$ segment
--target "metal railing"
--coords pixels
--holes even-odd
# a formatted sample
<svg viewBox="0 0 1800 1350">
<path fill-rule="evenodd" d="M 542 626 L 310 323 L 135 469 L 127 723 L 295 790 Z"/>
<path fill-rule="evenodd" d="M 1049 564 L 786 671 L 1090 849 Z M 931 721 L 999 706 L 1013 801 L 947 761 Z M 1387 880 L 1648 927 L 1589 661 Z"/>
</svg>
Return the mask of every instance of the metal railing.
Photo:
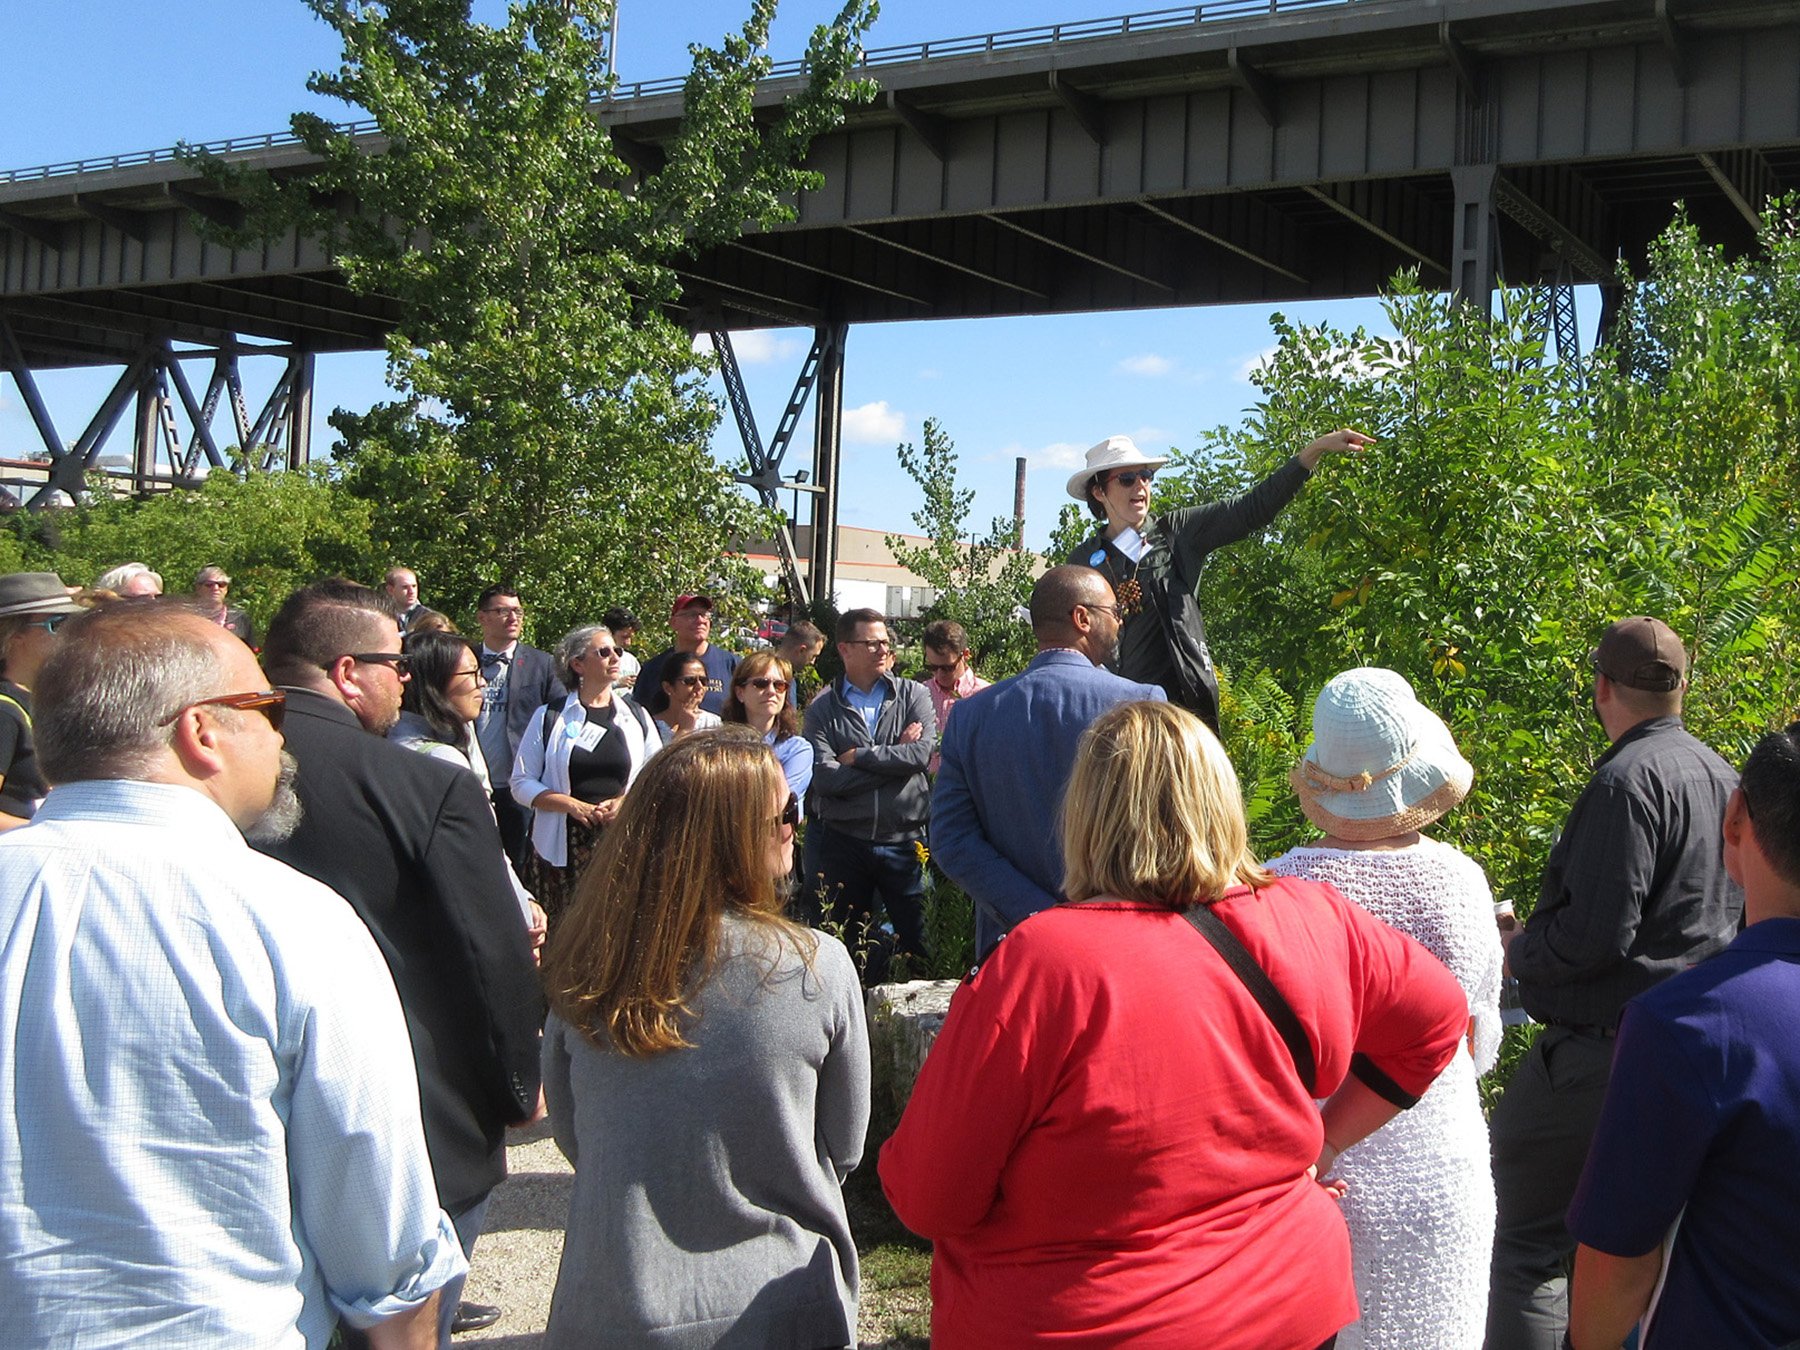
<svg viewBox="0 0 1800 1350">
<path fill-rule="evenodd" d="M 864 50 L 856 69 L 862 71 L 949 58 L 990 55 L 1136 35 L 1174 31 L 1233 20 L 1248 20 L 1356 3 L 1360 0 L 1215 0 L 1211 2 L 1112 17 L 1008 30 L 982 35 L 910 43 Z M 109 171 L 174 161 L 184 150 L 202 150 L 225 156 L 239 156 L 302 144 L 292 131 L 284 131 L 0 171 L 0 183 L 14 183 Z M 620 84 L 602 101 L 615 103 L 681 92 L 686 76 Z M 763 78 L 775 80 L 805 76 L 810 65 L 803 59 L 774 63 Z M 339 123 L 339 129 L 355 136 L 379 131 L 374 120 Z"/>
</svg>

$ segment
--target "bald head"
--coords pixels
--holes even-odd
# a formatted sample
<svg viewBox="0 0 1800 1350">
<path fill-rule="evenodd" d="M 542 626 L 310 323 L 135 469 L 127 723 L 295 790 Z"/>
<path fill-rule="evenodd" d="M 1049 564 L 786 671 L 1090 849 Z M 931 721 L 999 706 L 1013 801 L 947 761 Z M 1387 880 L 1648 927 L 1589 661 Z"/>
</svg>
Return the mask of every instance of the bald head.
<svg viewBox="0 0 1800 1350">
<path fill-rule="evenodd" d="M 1030 616 L 1039 649 L 1070 648 L 1083 652 L 1096 665 L 1103 664 L 1115 655 L 1120 624 L 1113 589 L 1105 577 L 1094 568 L 1066 563 L 1049 569 L 1035 582 L 1030 601 Z"/>
</svg>

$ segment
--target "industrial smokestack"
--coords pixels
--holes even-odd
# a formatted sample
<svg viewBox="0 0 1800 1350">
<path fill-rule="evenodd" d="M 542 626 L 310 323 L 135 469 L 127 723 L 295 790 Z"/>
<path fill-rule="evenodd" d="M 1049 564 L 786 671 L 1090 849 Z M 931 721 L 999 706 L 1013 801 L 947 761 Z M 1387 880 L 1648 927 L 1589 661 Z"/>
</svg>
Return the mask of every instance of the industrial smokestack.
<svg viewBox="0 0 1800 1350">
<path fill-rule="evenodd" d="M 1025 531 L 1026 473 L 1026 460 L 1023 456 L 1015 459 L 1015 480 L 1014 513 L 1015 530 L 1014 547 L 1023 550 Z"/>
</svg>

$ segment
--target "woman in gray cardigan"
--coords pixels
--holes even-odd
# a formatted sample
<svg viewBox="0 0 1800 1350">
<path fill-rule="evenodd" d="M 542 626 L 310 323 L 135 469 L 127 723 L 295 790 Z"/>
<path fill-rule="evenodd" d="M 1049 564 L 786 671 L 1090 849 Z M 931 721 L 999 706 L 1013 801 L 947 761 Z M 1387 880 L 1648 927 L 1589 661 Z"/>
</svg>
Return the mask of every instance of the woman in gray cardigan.
<svg viewBox="0 0 1800 1350">
<path fill-rule="evenodd" d="M 648 762 L 603 841 L 544 960 L 551 1009 L 542 1050 L 546 1099 L 557 1143 L 575 1167 L 575 1184 L 545 1345 L 553 1350 L 578 1347 L 840 1347 L 855 1344 L 858 1268 L 840 1185 L 861 1155 L 869 1115 L 869 1054 L 858 977 L 842 943 L 783 918 L 778 882 L 791 872 L 797 805 L 768 746 L 748 728 L 728 727 L 681 738 Z"/>
</svg>

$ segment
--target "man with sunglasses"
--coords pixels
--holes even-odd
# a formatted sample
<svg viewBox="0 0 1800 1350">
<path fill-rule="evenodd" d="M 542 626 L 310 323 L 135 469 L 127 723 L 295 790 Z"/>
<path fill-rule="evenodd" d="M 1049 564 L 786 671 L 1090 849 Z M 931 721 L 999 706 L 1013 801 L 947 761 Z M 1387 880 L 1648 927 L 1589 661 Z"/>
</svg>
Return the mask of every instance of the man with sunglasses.
<svg viewBox="0 0 1800 1350">
<path fill-rule="evenodd" d="M 340 1318 L 377 1346 L 418 1346 L 435 1323 L 439 1293 L 466 1269 L 451 1223 L 438 1204 L 421 1126 L 412 1049 L 392 980 L 366 928 L 338 894 L 246 845 L 245 835 L 271 841 L 295 823 L 292 764 L 282 753 L 283 693 L 269 690 L 249 648 L 222 628 L 185 608 L 124 604 L 99 608 L 68 623 L 36 689 L 39 748 L 53 787 L 32 826 L 0 840 L 0 983 L 15 995 L 0 1002 L 6 1070 L 0 1077 L 0 1345 L 325 1345 Z"/>
<path fill-rule="evenodd" d="M 288 693 L 287 745 L 299 763 L 298 791 L 307 815 L 292 837 L 266 850 L 340 892 L 361 916 L 389 963 L 415 1045 L 425 1133 L 441 1202 L 468 1252 L 481 1230 L 488 1196 L 505 1176 L 504 1128 L 533 1118 L 539 1106 L 538 1034 L 543 1014 L 528 937 L 503 860 L 493 816 L 474 774 L 385 740 L 398 715 L 406 669 L 391 603 L 374 590 L 336 580 L 303 588 L 285 601 L 265 636 L 264 664 L 269 680 Z M 498 1308 L 459 1304 L 460 1285 L 445 1294 L 439 1344 L 445 1346 L 458 1318 L 465 1330 L 497 1320 Z"/>
<path fill-rule="evenodd" d="M 1066 491 L 1102 523 L 1101 531 L 1077 547 L 1066 561 L 1100 570 L 1114 590 L 1123 618 L 1119 655 L 1108 665 L 1126 679 L 1161 686 L 1170 698 L 1218 730 L 1218 686 L 1198 602 L 1198 584 L 1210 553 L 1265 528 L 1304 485 L 1324 455 L 1363 451 L 1374 439 L 1356 431 L 1339 430 L 1315 439 L 1268 477 L 1245 492 L 1224 501 L 1186 506 L 1158 515 L 1150 511 L 1154 472 L 1170 460 L 1143 454 L 1128 436 L 1111 436 L 1088 450 L 1085 466 L 1069 478 Z"/>
<path fill-rule="evenodd" d="M 990 682 L 977 675 L 970 666 L 971 651 L 964 626 L 952 620 L 937 620 L 926 626 L 921 640 L 925 658 L 925 681 L 937 722 L 938 744 L 941 748 L 950 714 L 957 702 L 988 686 Z M 929 770 L 935 775 L 939 768 L 939 756 L 935 748 Z"/>
<path fill-rule="evenodd" d="M 887 976 L 889 941 L 875 928 L 874 905 L 879 900 L 893 928 L 892 948 L 919 961 L 926 956 L 923 909 L 923 873 L 918 851 L 929 811 L 928 763 L 937 736 L 930 698 L 922 684 L 892 674 L 894 649 L 882 614 L 867 608 L 850 610 L 839 618 L 835 634 L 845 673 L 807 706 L 802 729 L 814 752 L 814 771 L 808 797 L 802 904 L 824 903 L 826 917 L 841 927 L 866 984 L 880 983 Z"/>
<path fill-rule="evenodd" d="M 1594 711 L 1611 743 L 1573 807 L 1546 863 L 1537 903 L 1524 927 L 1503 928 L 1507 972 L 1517 978 L 1524 1009 L 1544 1027 L 1510 1079 L 1489 1123 L 1498 1206 L 1486 1350 L 1555 1350 L 1563 1337 L 1568 1307 L 1568 1268 L 1576 1247 L 1565 1220 L 1606 1092 L 1622 1010 L 1628 1000 L 1725 948 L 1738 930 L 1744 896 L 1724 865 L 1723 830 L 1737 775 L 1724 760 L 1687 731 L 1681 717 L 1689 660 L 1679 637 L 1659 619 L 1637 615 L 1611 624 L 1592 653 Z"/>
</svg>

